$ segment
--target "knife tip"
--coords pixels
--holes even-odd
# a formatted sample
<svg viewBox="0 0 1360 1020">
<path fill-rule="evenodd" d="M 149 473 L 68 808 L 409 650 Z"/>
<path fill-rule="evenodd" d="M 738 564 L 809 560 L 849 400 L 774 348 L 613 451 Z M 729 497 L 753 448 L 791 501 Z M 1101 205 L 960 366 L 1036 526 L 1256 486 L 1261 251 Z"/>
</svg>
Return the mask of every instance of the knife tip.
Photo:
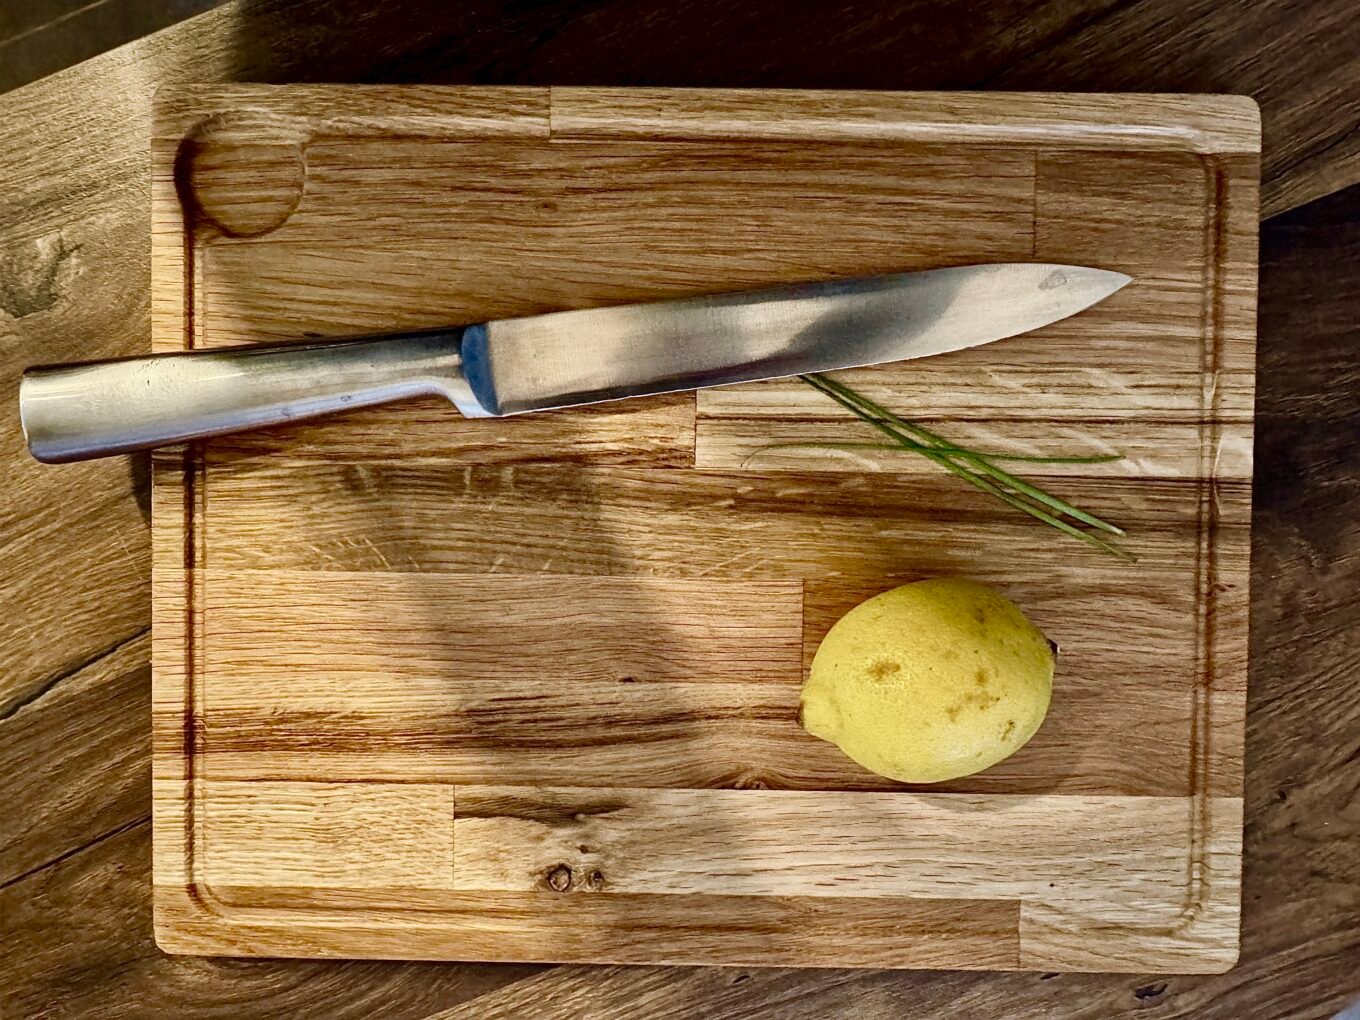
<svg viewBox="0 0 1360 1020">
<path fill-rule="evenodd" d="M 1057 266 L 1046 281 L 1040 284 L 1040 289 L 1047 289 L 1052 286 L 1071 287 L 1072 298 L 1079 300 L 1084 308 L 1106 299 L 1132 282 L 1133 277 L 1121 272 L 1085 266 Z"/>
<path fill-rule="evenodd" d="M 1107 290 L 1107 294 L 1111 294 L 1128 285 L 1133 280 L 1132 276 L 1118 271 L 1099 269 L 1088 269 L 1103 285 Z"/>
</svg>

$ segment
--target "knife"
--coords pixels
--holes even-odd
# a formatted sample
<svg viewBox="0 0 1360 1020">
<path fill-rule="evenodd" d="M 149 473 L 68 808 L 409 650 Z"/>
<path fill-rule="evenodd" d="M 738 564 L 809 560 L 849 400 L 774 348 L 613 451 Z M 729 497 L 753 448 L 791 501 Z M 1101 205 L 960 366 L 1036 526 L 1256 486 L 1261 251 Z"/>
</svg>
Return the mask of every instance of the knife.
<svg viewBox="0 0 1360 1020">
<path fill-rule="evenodd" d="M 567 311 L 419 332 L 302 344 L 288 343 L 31 368 L 23 375 L 19 397 L 21 421 L 30 451 L 39 461 L 61 463 L 141 450 L 424 395 L 444 395 L 467 417 L 492 417 L 918 358 L 964 349 L 1032 330 L 1073 315 L 1121 289 L 1131 278 L 1117 272 L 1055 264 L 1007 263 L 854 278 L 670 301 Z"/>
</svg>

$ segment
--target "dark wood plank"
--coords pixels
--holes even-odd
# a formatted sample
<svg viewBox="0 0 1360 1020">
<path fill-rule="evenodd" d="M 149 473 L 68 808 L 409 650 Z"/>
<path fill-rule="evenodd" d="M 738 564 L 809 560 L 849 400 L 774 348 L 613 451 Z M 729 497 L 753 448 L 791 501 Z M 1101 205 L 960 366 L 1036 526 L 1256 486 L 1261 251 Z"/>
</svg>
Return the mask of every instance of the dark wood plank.
<svg viewBox="0 0 1360 1020">
<path fill-rule="evenodd" d="M 1353 101 L 1360 74 L 1360 46 L 1356 45 L 1355 15 L 1348 4 L 1324 0 L 1193 0 L 1123 4 L 1104 17 L 1093 18 L 1051 45 L 1039 46 L 1022 60 L 982 83 L 988 88 L 1163 92 L 1220 92 L 1252 95 L 1261 106 L 1263 117 L 1262 217 L 1269 217 L 1360 181 L 1360 104 Z"/>
<path fill-rule="evenodd" d="M 10 90 L 217 6 L 225 0 L 15 0 L 0 7 L 0 92 Z"/>
<path fill-rule="evenodd" d="M 20 40 L 48 25 L 68 18 L 86 4 L 88 0 L 38 0 L 34 2 L 19 4 L 6 4 L 0 11 L 0 46 Z"/>
<path fill-rule="evenodd" d="M 47 473 L 24 452 L 15 416 L 14 385 L 0 408 L 0 457 L 6 501 L 0 512 L 0 602 L 13 610 L 0 615 L 0 716 L 7 713 L 48 686 L 121 645 L 150 626 L 149 522 L 139 506 L 146 493 L 145 458 L 99 461 Z"/>
<path fill-rule="evenodd" d="M 6 810 L 0 814 L 0 887 L 111 831 L 146 816 L 150 781 L 150 635 L 143 632 L 64 681 L 0 718 L 0 775 L 6 776 Z"/>
<path fill-rule="evenodd" d="M 123 829 L 56 864 L 0 890 L 6 952 L 0 958 L 0 987 L 4 987 L 6 1017 L 223 1017 L 356 1018 L 421 1018 L 534 973 L 534 968 L 522 966 L 401 963 L 207 959 L 165 956 L 153 943 L 148 893 L 151 888 L 149 819 Z"/>
</svg>

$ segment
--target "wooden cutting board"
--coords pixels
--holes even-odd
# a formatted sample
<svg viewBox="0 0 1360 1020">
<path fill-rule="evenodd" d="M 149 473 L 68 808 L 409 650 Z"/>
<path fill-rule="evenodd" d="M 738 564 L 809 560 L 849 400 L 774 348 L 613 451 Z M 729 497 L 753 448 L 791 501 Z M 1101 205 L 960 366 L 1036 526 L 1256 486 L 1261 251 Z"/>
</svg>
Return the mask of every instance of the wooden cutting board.
<svg viewBox="0 0 1360 1020">
<path fill-rule="evenodd" d="M 1123 452 L 1118 464 L 1035 468 L 1043 484 L 1127 528 L 1135 566 L 1065 538 L 908 455 L 765 446 L 873 437 L 796 379 L 500 421 L 468 421 L 430 400 L 158 453 L 154 461 L 156 938 L 167 951 L 205 954 L 1079 970 L 1222 971 L 1237 956 L 1247 616 L 1259 122 L 1254 104 L 1241 98 L 534 89 L 206 86 L 159 93 L 154 162 L 154 322 L 159 351 L 410 328 L 831 277 L 1000 260 L 1065 261 L 1125 271 L 1136 282 L 1092 311 L 1029 335 L 935 359 L 843 373 L 846 382 L 961 441 L 1024 453 Z M 1051 716 L 1013 759 L 968 780 L 914 789 L 870 775 L 794 722 L 802 671 L 826 627 L 858 600 L 909 579 L 971 574 L 1010 594 L 1062 648 Z"/>
</svg>

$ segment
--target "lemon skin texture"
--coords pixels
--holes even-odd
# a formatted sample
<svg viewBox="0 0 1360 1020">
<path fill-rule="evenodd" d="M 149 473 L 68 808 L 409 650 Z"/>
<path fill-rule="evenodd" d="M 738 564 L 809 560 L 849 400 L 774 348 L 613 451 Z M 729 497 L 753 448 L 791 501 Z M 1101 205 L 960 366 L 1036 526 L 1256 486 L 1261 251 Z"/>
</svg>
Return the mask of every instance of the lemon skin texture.
<svg viewBox="0 0 1360 1020">
<path fill-rule="evenodd" d="M 909 584 L 875 596 L 850 611 L 832 627 L 818 648 L 802 693 L 798 719 L 810 734 L 838 745 L 847 756 L 875 773 L 906 783 L 934 783 L 963 777 L 995 765 L 1023 747 L 1041 725 L 1049 708 L 1056 656 L 1054 647 L 1008 598 L 981 583 L 963 578 L 937 578 Z"/>
</svg>

